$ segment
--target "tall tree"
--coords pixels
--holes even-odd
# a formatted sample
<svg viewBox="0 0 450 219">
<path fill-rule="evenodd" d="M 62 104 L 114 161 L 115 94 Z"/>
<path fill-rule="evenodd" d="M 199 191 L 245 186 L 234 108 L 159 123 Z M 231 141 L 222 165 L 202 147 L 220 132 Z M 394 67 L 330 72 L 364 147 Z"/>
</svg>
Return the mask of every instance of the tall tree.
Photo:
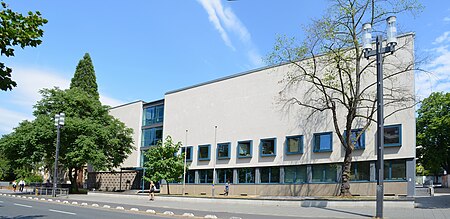
<svg viewBox="0 0 450 219">
<path fill-rule="evenodd" d="M 170 182 L 179 182 L 183 172 L 184 163 L 183 162 L 183 155 L 177 154 L 181 146 L 181 142 L 173 143 L 172 139 L 169 135 L 164 142 L 159 141 L 156 146 L 150 148 L 145 154 L 145 157 L 149 160 L 143 164 L 146 169 L 146 175 L 144 178 L 148 181 L 152 181 L 157 182 L 164 179 L 167 185 L 167 194 L 170 194 L 169 185 Z"/>
<path fill-rule="evenodd" d="M 77 87 L 84 91 L 88 93 L 89 96 L 94 98 L 99 99 L 98 86 L 96 81 L 96 77 L 94 67 L 90 56 L 87 52 L 79 62 L 76 68 L 76 70 L 74 76 L 71 81 L 70 88 L 74 88 Z"/>
<path fill-rule="evenodd" d="M 25 16 L 8 8 L 7 4 L 1 1 L 2 9 L 0 12 L 0 44 L 1 56 L 9 57 L 14 56 L 14 46 L 19 46 L 23 49 L 27 46 L 36 47 L 42 43 L 41 38 L 44 32 L 41 28 L 48 21 L 41 17 L 40 11 L 32 12 L 28 12 L 28 16 Z M 5 91 L 12 90 L 12 88 L 17 86 L 17 83 L 11 79 L 12 68 L 8 67 L 2 62 L 0 62 L 0 89 Z"/>
<path fill-rule="evenodd" d="M 418 115 L 416 123 L 417 133 L 417 145 L 420 146 L 417 151 L 417 155 L 420 163 L 428 170 L 434 174 L 439 174 L 442 169 L 446 170 L 448 174 L 450 170 L 450 93 L 433 92 L 429 97 L 424 99 L 420 107 L 417 112 Z"/>
<path fill-rule="evenodd" d="M 376 110 L 376 84 L 374 80 L 375 68 L 374 59 L 363 62 L 363 53 L 359 39 L 361 39 L 363 22 L 370 22 L 375 32 L 384 30 L 385 19 L 389 16 L 405 12 L 416 12 L 421 10 L 421 5 L 414 0 L 397 1 L 393 0 L 332 0 L 328 11 L 323 17 L 317 20 L 313 20 L 311 25 L 305 27 L 305 40 L 297 45 L 296 38 L 279 37 L 272 52 L 267 59 L 270 64 L 291 64 L 289 70 L 281 83 L 284 84 L 284 89 L 280 91 L 280 101 L 287 109 L 298 106 L 309 111 L 309 118 L 320 115 L 330 116 L 332 124 L 345 152 L 342 168 L 340 194 L 344 196 L 350 196 L 350 183 L 352 155 L 356 143 L 371 123 L 376 121 L 374 117 Z M 412 107 L 414 103 L 414 97 L 410 90 L 398 86 L 398 76 L 404 73 L 411 74 L 414 67 L 414 61 L 398 59 L 395 53 L 385 59 L 385 66 L 391 66 L 390 70 L 384 72 L 384 80 L 393 83 L 385 83 L 385 106 L 395 108 L 394 114 L 399 110 Z M 396 46 L 400 49 L 411 44 L 411 42 L 405 42 Z M 350 130 L 356 128 L 362 128 L 354 137 Z"/>
</svg>

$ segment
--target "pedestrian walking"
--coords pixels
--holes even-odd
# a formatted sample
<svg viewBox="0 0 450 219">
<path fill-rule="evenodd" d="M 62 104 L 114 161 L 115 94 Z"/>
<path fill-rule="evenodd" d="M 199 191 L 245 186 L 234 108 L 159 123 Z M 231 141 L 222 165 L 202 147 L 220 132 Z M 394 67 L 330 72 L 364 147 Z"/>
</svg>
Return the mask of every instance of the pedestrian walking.
<svg viewBox="0 0 450 219">
<path fill-rule="evenodd" d="M 23 192 L 23 191 L 25 184 L 24 180 L 22 178 L 19 183 L 19 191 L 22 192 Z"/>
<path fill-rule="evenodd" d="M 225 185 L 224 196 L 228 196 L 229 192 L 229 180 L 228 180 Z"/>
<path fill-rule="evenodd" d="M 16 192 L 17 184 L 16 180 L 15 180 L 12 182 L 13 192 Z"/>
<path fill-rule="evenodd" d="M 154 195 L 155 191 L 156 187 L 155 189 L 155 185 L 152 180 L 151 182 L 150 180 L 150 189 L 149 191 L 150 201 L 154 201 Z"/>
</svg>

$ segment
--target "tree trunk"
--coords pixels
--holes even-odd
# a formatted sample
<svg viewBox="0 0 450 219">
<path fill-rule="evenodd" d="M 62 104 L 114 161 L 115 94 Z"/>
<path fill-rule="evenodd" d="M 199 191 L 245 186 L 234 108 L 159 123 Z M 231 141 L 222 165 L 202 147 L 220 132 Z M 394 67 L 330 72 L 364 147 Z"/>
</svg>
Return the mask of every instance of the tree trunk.
<svg viewBox="0 0 450 219">
<path fill-rule="evenodd" d="M 342 166 L 342 170 L 341 187 L 341 192 L 340 196 L 347 197 L 352 195 L 350 191 L 350 177 L 351 171 L 352 153 L 352 149 L 349 147 L 347 147 L 345 151 L 346 151 L 345 156 L 344 162 Z"/>
<path fill-rule="evenodd" d="M 167 182 L 166 180 L 167 188 L 167 194 L 170 195 L 169 184 L 168 180 Z"/>
<path fill-rule="evenodd" d="M 73 182 L 72 169 L 70 166 L 69 169 L 68 176 L 71 183 L 72 185 Z"/>
<path fill-rule="evenodd" d="M 74 185 L 73 183 L 74 192 L 77 193 L 79 192 L 78 189 L 77 176 L 78 178 L 78 168 L 75 168 L 74 175 Z"/>
</svg>

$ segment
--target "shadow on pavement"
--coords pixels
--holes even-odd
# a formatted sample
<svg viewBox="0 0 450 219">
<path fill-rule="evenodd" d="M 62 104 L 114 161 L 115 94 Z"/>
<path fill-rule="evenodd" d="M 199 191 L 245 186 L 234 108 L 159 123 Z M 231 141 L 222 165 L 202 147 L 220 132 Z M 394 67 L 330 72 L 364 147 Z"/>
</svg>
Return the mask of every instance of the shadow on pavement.
<svg viewBox="0 0 450 219">
<path fill-rule="evenodd" d="M 415 203 L 417 208 L 437 209 L 440 208 L 450 208 L 450 194 L 445 194 L 447 195 L 438 195 L 430 197 L 416 197 L 415 199 Z"/>
<path fill-rule="evenodd" d="M 319 207 L 319 209 L 321 209 L 337 212 L 349 214 L 352 214 L 353 215 L 365 217 L 372 218 L 375 216 L 371 215 L 365 214 L 354 212 L 348 211 L 335 209 L 327 208 Z"/>
<path fill-rule="evenodd" d="M 32 215 L 26 216 L 18 215 L 20 216 L 10 217 L 0 216 L 0 219 L 32 219 L 36 218 L 45 217 L 44 215 Z"/>
</svg>

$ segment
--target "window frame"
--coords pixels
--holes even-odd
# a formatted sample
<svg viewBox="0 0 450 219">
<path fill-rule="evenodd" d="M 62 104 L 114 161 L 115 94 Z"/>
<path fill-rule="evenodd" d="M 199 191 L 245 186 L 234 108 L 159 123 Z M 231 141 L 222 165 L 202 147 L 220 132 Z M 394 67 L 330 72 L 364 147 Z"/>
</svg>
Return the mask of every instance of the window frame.
<svg viewBox="0 0 450 219">
<path fill-rule="evenodd" d="M 252 151 L 253 141 L 251 140 L 241 140 L 243 141 L 238 141 L 236 148 L 237 148 L 236 152 L 237 156 L 237 158 L 251 158 L 252 156 Z M 239 153 L 239 144 L 242 143 L 246 143 L 248 142 L 249 144 L 249 149 L 250 155 L 248 156 L 241 156 Z"/>
<path fill-rule="evenodd" d="M 216 158 L 219 159 L 230 159 L 231 151 L 231 142 L 226 142 L 222 143 L 218 143 L 216 147 L 217 151 L 216 149 Z M 225 146 L 225 144 L 228 148 L 228 152 L 227 156 L 224 157 L 220 157 L 219 154 L 219 146 Z"/>
<path fill-rule="evenodd" d="M 181 154 L 183 154 L 183 149 L 187 151 L 188 151 L 189 151 L 189 155 L 191 156 L 186 156 L 186 161 L 192 161 L 193 159 L 193 146 L 187 146 L 185 147 L 181 147 Z M 186 149 L 187 147 L 187 150 Z"/>
<path fill-rule="evenodd" d="M 260 149 L 259 153 L 261 157 L 269 157 L 276 156 L 277 152 L 276 154 L 277 138 L 273 137 L 275 138 L 268 138 L 260 139 L 259 151 Z M 273 141 L 273 154 L 263 154 L 263 142 L 266 141 Z"/>
<path fill-rule="evenodd" d="M 361 146 L 361 142 L 363 146 L 361 147 L 356 147 L 356 143 L 355 145 L 355 148 L 353 149 L 358 150 L 364 150 L 366 145 L 365 144 L 365 132 L 366 134 L 365 130 L 360 137 L 358 142 Z M 362 128 L 357 128 L 359 129 L 351 129 L 352 134 L 354 132 L 362 131 Z M 345 139 L 347 132 L 347 130 L 345 130 L 343 134 L 344 139 Z"/>
<path fill-rule="evenodd" d="M 281 180 L 281 166 L 269 166 L 267 167 L 259 167 L 259 183 L 262 184 L 280 184 Z M 262 182 L 262 169 L 268 169 L 268 178 L 269 182 Z M 278 182 L 272 182 L 273 168 L 278 168 Z"/>
<path fill-rule="evenodd" d="M 293 136 L 286 136 L 285 150 L 285 154 L 288 155 L 303 154 L 304 150 L 304 136 L 302 135 L 295 135 Z M 289 145 L 289 139 L 299 139 L 298 151 L 296 152 L 290 152 L 288 151 Z"/>
<path fill-rule="evenodd" d="M 384 126 L 383 131 L 384 129 L 384 133 L 385 131 L 385 129 L 388 128 L 398 127 L 399 133 L 399 142 L 397 143 L 392 143 L 386 144 L 383 138 L 383 143 L 384 147 L 401 147 L 402 145 L 402 125 L 400 124 L 395 124 L 391 125 L 388 125 Z M 385 133 L 384 134 L 383 136 L 385 136 Z"/>
<path fill-rule="evenodd" d="M 333 150 L 333 132 L 322 132 L 320 133 L 314 133 L 313 136 L 313 152 L 332 152 Z M 330 135 L 330 149 L 320 149 L 320 142 L 319 143 L 319 147 L 317 150 L 316 147 L 316 136 L 321 136 L 324 135 Z"/>
<path fill-rule="evenodd" d="M 197 152 L 198 157 L 198 161 L 209 161 L 211 158 L 211 145 L 209 144 L 205 144 L 203 145 L 198 145 Z M 208 148 L 208 157 L 206 158 L 201 158 L 200 155 L 200 148 L 203 148 L 206 147 Z"/>
</svg>

